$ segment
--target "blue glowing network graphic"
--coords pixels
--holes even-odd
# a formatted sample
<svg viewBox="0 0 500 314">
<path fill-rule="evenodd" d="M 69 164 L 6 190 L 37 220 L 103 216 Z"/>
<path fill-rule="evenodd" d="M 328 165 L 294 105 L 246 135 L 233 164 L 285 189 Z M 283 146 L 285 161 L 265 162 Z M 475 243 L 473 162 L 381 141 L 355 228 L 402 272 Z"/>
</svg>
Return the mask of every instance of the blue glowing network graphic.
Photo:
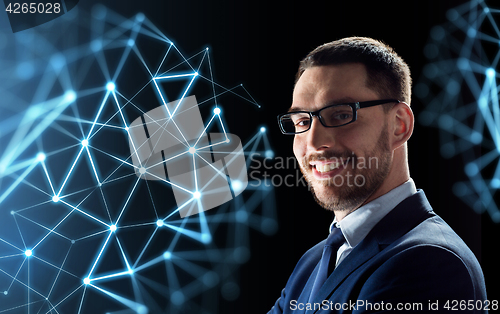
<svg viewBox="0 0 500 314">
<path fill-rule="evenodd" d="M 0 313 L 217 313 L 218 299 L 235 300 L 239 296 L 238 268 L 250 258 L 249 242 L 251 229 L 271 236 L 277 229 L 273 186 L 246 183 L 240 172 L 235 177 L 231 151 L 222 151 L 221 142 L 228 143 L 234 140 L 224 116 L 226 108 L 241 106 L 238 110 L 253 110 L 260 107 L 242 84 L 229 89 L 214 81 L 209 47 L 188 57 L 143 14 L 127 19 L 98 4 L 89 15 L 75 9 L 59 19 L 36 28 L 0 38 L 0 67 L 5 83 L 1 87 L 0 148 Z M 173 137 L 171 126 L 175 124 L 177 147 L 185 147 L 172 158 L 163 158 L 158 164 L 138 163 L 134 156 L 144 149 L 134 146 L 132 121 L 145 118 L 150 111 L 163 105 L 170 114 L 163 120 L 153 120 L 159 128 Z M 233 162 L 241 169 L 248 169 L 253 156 L 264 156 L 272 152 L 264 127 L 257 125 L 254 133 L 240 145 L 244 163 Z M 204 118 L 203 132 L 189 140 L 184 136 L 186 128 L 177 118 L 194 107 L 179 107 L 170 112 L 167 105 L 174 101 L 189 103 L 190 95 L 197 95 L 196 108 Z M 147 176 L 155 176 L 155 167 L 165 166 L 183 156 L 189 156 L 190 176 L 196 189 L 173 182 L 170 175 L 147 181 Z M 208 212 L 201 209 L 212 190 L 206 188 L 218 181 L 214 178 L 227 180 L 231 197 Z M 215 177 L 201 184 L 196 165 L 204 163 L 217 173 Z M 197 208 L 196 214 L 183 218 L 179 211 L 190 206 Z M 190 197 L 181 202 L 173 196 L 179 189 Z M 224 154 L 224 166 L 217 167 L 218 154 Z M 205 133 L 221 135 L 201 141 Z"/>
<path fill-rule="evenodd" d="M 500 222 L 499 203 L 496 201 L 500 187 L 500 114 L 498 85 L 500 53 L 500 30 L 497 22 L 500 17 L 500 10 L 487 6 L 487 1 L 474 0 L 447 11 L 448 23 L 436 26 L 431 30 L 430 39 L 423 52 L 430 61 L 423 70 L 423 76 L 415 87 L 415 93 L 427 106 L 417 119 L 422 124 L 440 128 L 441 155 L 446 158 L 462 157 L 465 166 L 463 172 L 468 180 L 456 183 L 453 187 L 453 192 L 478 213 L 488 213 L 493 222 Z"/>
</svg>

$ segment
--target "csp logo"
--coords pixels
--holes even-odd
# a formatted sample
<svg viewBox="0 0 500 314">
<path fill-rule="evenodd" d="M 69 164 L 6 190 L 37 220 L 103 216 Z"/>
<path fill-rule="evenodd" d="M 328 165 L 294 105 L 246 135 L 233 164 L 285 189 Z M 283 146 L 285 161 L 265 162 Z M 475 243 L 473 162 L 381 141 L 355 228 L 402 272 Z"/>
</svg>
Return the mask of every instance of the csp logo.
<svg viewBox="0 0 500 314">
<path fill-rule="evenodd" d="M 245 189 L 248 183 L 247 172 L 244 154 L 240 140 L 235 134 L 221 133 L 207 133 L 198 106 L 195 96 L 189 96 L 153 109 L 135 120 L 129 127 L 130 137 L 129 144 L 136 175 L 144 180 L 161 180 L 171 184 L 181 218 L 205 211 L 225 203 L 238 195 Z M 212 120 L 219 119 L 220 109 L 215 108 L 213 113 Z"/>
</svg>

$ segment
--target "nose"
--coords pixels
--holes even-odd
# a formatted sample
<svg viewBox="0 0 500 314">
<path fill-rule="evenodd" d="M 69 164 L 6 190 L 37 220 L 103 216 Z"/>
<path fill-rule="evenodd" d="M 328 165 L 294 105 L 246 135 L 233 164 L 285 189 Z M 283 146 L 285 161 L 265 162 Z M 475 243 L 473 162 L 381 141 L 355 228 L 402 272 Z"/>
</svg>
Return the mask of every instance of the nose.
<svg viewBox="0 0 500 314">
<path fill-rule="evenodd" d="M 335 143 L 333 128 L 327 128 L 322 125 L 317 116 L 314 116 L 311 121 L 311 127 L 306 133 L 305 131 L 307 146 L 308 150 L 319 151 L 328 149 L 333 147 Z"/>
</svg>

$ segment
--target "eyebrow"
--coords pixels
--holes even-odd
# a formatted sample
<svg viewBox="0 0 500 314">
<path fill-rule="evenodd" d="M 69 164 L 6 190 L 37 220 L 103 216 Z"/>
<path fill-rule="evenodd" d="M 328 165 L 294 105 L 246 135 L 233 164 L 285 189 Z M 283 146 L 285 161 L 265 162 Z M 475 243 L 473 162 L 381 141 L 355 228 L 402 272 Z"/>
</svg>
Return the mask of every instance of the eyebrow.
<svg viewBox="0 0 500 314">
<path fill-rule="evenodd" d="M 354 103 L 356 102 L 353 98 L 349 97 L 342 97 L 344 98 L 337 99 L 330 101 L 322 106 L 321 107 L 320 109 L 323 108 L 333 105 L 339 104 Z M 293 105 L 288 109 L 287 113 L 288 112 L 306 111 L 308 112 L 310 111 L 305 109 L 307 108 L 299 107 L 300 106 L 293 107 Z"/>
</svg>

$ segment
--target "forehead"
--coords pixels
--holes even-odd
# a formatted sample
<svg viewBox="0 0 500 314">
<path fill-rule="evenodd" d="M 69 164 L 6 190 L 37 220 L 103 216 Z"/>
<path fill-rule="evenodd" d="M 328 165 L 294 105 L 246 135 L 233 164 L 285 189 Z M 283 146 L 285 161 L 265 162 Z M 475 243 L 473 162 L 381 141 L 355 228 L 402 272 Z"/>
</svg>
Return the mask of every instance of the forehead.
<svg viewBox="0 0 500 314">
<path fill-rule="evenodd" d="M 364 101 L 378 99 L 378 94 L 367 86 L 367 74 L 365 66 L 360 63 L 348 63 L 348 64 L 321 66 L 314 66 L 305 70 L 297 82 L 293 94 L 293 102 L 290 110 L 316 110 L 321 108 L 328 104 L 336 103 Z"/>
</svg>

